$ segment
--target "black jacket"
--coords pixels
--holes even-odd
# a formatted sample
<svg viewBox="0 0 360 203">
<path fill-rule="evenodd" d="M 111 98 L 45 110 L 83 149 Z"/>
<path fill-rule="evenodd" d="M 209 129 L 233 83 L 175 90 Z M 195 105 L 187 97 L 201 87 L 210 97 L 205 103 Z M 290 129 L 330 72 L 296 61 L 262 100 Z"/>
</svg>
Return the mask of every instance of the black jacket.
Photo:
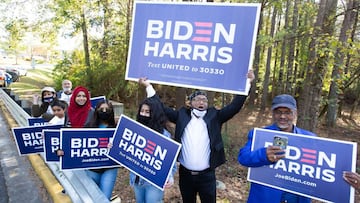
<svg viewBox="0 0 360 203">
<path fill-rule="evenodd" d="M 230 104 L 219 110 L 213 107 L 208 108 L 206 114 L 203 118 L 207 126 L 210 143 L 210 148 L 211 152 L 210 157 L 210 168 L 213 169 L 221 165 L 226 161 L 223 142 L 221 134 L 221 130 L 222 124 L 231 119 L 234 115 L 238 113 L 242 107 L 247 97 L 243 95 L 236 95 Z M 181 138 L 184 132 L 185 128 L 191 119 L 191 110 L 187 108 L 183 107 L 177 110 L 167 107 L 163 105 L 165 113 L 170 121 L 176 124 L 175 135 L 175 140 L 181 144 Z M 156 95 L 152 97 L 156 97 L 159 101 L 161 99 Z"/>
<path fill-rule="evenodd" d="M 49 106 L 55 102 L 55 100 L 58 100 L 58 98 L 54 98 L 52 102 L 50 103 L 45 102 L 40 104 L 33 104 L 31 110 L 31 116 L 36 117 L 40 117 L 40 116 L 46 120 L 46 121 L 50 121 L 54 116 L 55 115 L 47 113 L 47 110 Z"/>
</svg>

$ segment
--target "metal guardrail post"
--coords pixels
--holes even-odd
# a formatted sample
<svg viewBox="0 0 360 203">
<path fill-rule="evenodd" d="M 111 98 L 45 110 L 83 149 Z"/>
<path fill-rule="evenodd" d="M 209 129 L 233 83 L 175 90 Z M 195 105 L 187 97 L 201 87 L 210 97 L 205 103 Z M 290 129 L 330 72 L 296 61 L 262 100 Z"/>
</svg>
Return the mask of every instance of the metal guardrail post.
<svg viewBox="0 0 360 203">
<path fill-rule="evenodd" d="M 123 113 L 124 109 L 124 107 L 123 103 L 121 103 L 114 101 L 110 100 L 111 104 L 112 103 L 114 111 L 115 120 L 118 120 Z"/>
<path fill-rule="evenodd" d="M 47 163 L 47 165 L 60 183 L 64 188 L 66 193 L 70 196 L 71 200 L 75 203 L 105 203 L 110 201 L 106 197 L 94 182 L 86 175 L 85 171 L 80 170 L 68 171 L 61 171 L 58 163 Z M 28 124 L 27 120 L 30 116 L 2 89 L 0 89 L 0 97 L 3 101 L 8 110 L 13 117 L 20 126 L 27 126 Z M 44 156 L 42 153 L 41 156 L 44 160 Z"/>
</svg>

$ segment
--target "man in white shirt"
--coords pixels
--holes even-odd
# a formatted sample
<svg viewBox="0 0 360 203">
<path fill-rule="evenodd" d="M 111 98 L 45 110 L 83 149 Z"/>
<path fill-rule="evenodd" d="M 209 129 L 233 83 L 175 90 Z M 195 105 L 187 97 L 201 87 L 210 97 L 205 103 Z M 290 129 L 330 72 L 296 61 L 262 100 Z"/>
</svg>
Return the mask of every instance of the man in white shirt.
<svg viewBox="0 0 360 203">
<path fill-rule="evenodd" d="M 226 162 L 225 158 L 224 145 L 221 134 L 221 126 L 239 112 L 243 105 L 247 97 L 243 95 L 236 95 L 230 104 L 221 109 L 217 109 L 214 107 L 208 107 L 208 100 L 205 92 L 197 90 L 189 96 L 190 108 L 182 107 L 178 111 L 163 105 L 164 111 L 170 121 L 176 124 L 175 135 L 175 140 L 183 145 L 178 160 L 180 162 L 179 175 L 179 184 L 183 202 L 186 203 L 196 203 L 196 197 L 198 193 L 202 203 L 216 203 L 216 183 L 215 168 Z M 151 84 L 144 78 L 140 78 L 139 83 L 146 87 L 147 96 L 156 98 L 161 102 Z M 248 76 L 251 82 L 255 77 L 252 71 L 249 71 Z"/>
<path fill-rule="evenodd" d="M 72 82 L 69 80 L 66 79 L 62 81 L 62 87 L 63 89 L 57 93 L 57 95 L 58 99 L 64 101 L 69 105 L 71 96 L 72 94 Z"/>
</svg>

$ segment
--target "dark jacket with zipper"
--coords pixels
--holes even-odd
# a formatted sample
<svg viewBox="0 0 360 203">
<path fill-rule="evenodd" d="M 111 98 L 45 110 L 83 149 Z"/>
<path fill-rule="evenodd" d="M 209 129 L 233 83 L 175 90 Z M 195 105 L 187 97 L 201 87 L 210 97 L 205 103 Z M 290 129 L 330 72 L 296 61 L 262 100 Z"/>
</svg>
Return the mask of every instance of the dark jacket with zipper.
<svg viewBox="0 0 360 203">
<path fill-rule="evenodd" d="M 206 113 L 203 119 L 207 125 L 208 133 L 210 141 L 210 151 L 211 149 L 210 158 L 210 169 L 214 169 L 222 164 L 226 161 L 224 149 L 224 145 L 221 134 L 221 130 L 222 124 L 230 119 L 240 111 L 247 97 L 243 95 L 236 95 L 231 103 L 221 109 L 217 109 L 213 107 L 208 108 Z M 180 143 L 185 129 L 187 125 L 191 119 L 191 109 L 184 107 L 180 108 L 179 110 L 175 110 L 169 107 L 163 106 L 165 113 L 170 121 L 176 124 L 175 133 L 175 140 Z M 156 97 L 159 101 L 161 99 L 156 95 L 152 97 Z"/>
</svg>

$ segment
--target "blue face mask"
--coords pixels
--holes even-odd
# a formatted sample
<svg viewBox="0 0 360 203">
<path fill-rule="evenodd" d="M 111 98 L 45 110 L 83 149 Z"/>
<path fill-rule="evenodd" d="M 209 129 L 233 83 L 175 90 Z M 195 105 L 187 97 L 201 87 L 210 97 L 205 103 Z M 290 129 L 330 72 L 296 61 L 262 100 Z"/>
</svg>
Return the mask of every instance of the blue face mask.
<svg viewBox="0 0 360 203">
<path fill-rule="evenodd" d="M 51 103 L 54 99 L 53 97 L 44 97 L 43 100 L 43 102 L 47 103 Z"/>
</svg>

